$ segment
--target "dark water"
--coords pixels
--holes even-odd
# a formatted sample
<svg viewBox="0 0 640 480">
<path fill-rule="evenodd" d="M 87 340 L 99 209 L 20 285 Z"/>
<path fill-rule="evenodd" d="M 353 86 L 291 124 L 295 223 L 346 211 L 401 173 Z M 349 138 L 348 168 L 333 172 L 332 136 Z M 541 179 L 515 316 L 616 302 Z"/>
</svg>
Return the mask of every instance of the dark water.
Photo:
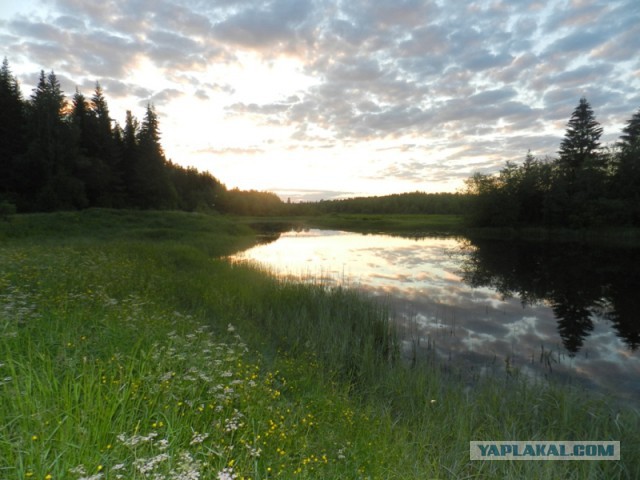
<svg viewBox="0 0 640 480">
<path fill-rule="evenodd" d="M 518 371 L 528 375 L 557 378 L 635 401 L 640 399 L 640 249 L 608 248 L 569 243 L 511 242 L 446 237 L 415 239 L 378 235 L 363 235 L 344 232 L 312 230 L 285 233 L 271 243 L 255 247 L 237 256 L 269 265 L 282 275 L 323 277 L 326 282 L 345 283 L 381 298 L 391 307 L 393 317 L 401 332 L 408 355 L 429 353 L 455 365 L 476 370 Z"/>
</svg>

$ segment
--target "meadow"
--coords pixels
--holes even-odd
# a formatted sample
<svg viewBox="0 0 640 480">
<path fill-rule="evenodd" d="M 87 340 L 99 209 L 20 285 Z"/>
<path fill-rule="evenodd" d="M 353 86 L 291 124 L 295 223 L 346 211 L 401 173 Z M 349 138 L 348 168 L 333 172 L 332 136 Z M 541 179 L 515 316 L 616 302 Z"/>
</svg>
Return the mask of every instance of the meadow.
<svg viewBox="0 0 640 480">
<path fill-rule="evenodd" d="M 503 375 L 487 376 L 446 368 L 432 357 L 403 362 L 387 308 L 344 288 L 330 288 L 319 280 L 300 283 L 278 278 L 256 265 L 232 264 L 224 257 L 257 241 L 249 226 L 225 217 L 183 213 L 91 210 L 50 214 L 15 215 L 0 223 L 0 479 L 195 479 L 346 478 L 350 479 L 507 478 L 640 478 L 640 411 L 597 395 L 570 387 L 522 379 L 518 372 L 506 367 Z M 469 461 L 470 440 L 620 440 L 621 461 Z"/>
</svg>

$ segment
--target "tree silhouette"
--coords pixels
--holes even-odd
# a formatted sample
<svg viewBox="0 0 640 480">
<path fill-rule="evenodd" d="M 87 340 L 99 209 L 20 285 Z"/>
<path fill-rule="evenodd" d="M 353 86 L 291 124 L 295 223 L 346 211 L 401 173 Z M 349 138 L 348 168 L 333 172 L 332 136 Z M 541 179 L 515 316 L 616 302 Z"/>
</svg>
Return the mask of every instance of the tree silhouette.
<svg viewBox="0 0 640 480">
<path fill-rule="evenodd" d="M 49 210 L 87 207 L 88 203 L 82 181 L 75 176 L 78 156 L 77 144 L 70 125 L 65 121 L 66 101 L 58 80 L 53 71 L 46 75 L 42 70 L 40 78 L 28 105 L 29 145 L 27 156 L 27 166 L 29 174 L 25 195 L 36 191 L 36 197 L 30 199 L 29 209 L 42 210 Z"/>
<path fill-rule="evenodd" d="M 176 193 L 174 188 L 171 184 L 168 172 L 168 167 L 160 141 L 160 133 L 157 115 L 153 106 L 149 103 L 138 134 L 137 158 L 135 162 L 134 175 L 136 179 L 137 188 L 134 194 L 139 206 L 143 208 L 174 208 L 176 203 Z"/>
<path fill-rule="evenodd" d="M 627 123 L 626 127 L 622 131 L 623 133 L 620 137 L 620 143 L 623 148 L 633 147 L 638 146 L 638 142 L 640 141 L 640 108 L 632 117 Z"/>
<path fill-rule="evenodd" d="M 625 217 L 628 223 L 635 224 L 640 224 L 640 108 L 627 123 L 620 138 L 619 144 L 620 148 L 617 170 L 615 174 L 614 182 L 615 195 L 619 197 L 622 201 L 623 208 L 620 209 L 626 213 Z"/>
<path fill-rule="evenodd" d="M 561 143 L 559 153 L 559 163 L 562 169 L 572 177 L 595 155 L 600 146 L 599 139 L 602 134 L 603 130 L 599 123 L 596 120 L 592 109 L 586 98 L 582 96 L 568 123 L 565 136 Z"/>
<path fill-rule="evenodd" d="M 5 58 L 0 69 L 0 201 L 5 197 L 12 201 L 16 200 L 17 183 L 21 181 L 20 161 L 26 150 L 26 140 L 24 127 L 26 121 L 23 100 L 17 79 L 12 75 L 7 58 Z"/>
</svg>

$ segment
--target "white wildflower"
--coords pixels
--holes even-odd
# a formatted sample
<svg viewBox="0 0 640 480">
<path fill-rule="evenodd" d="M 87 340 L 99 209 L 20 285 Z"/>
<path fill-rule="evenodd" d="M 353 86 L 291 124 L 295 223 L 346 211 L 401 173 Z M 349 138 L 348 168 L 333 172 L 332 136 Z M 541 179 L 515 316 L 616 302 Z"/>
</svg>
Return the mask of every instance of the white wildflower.
<svg viewBox="0 0 640 480">
<path fill-rule="evenodd" d="M 70 469 L 69 472 L 76 475 L 86 475 L 86 469 L 84 465 L 82 464 Z"/>
<path fill-rule="evenodd" d="M 128 437 L 123 433 L 119 434 L 117 437 L 118 440 L 125 445 L 130 447 L 134 447 L 140 444 L 148 443 L 149 442 L 156 438 L 158 434 L 155 432 L 150 432 L 147 436 L 135 435 Z"/>
<path fill-rule="evenodd" d="M 251 445 L 247 445 L 247 449 L 249 450 L 249 456 L 256 458 L 260 457 L 261 453 L 261 448 L 252 446 Z"/>
<path fill-rule="evenodd" d="M 97 473 L 97 474 L 87 477 L 81 477 L 77 480 L 100 480 L 104 477 L 103 473 Z"/>
<path fill-rule="evenodd" d="M 192 439 L 189 444 L 192 445 L 200 444 L 209 437 L 209 433 L 204 433 L 200 434 L 194 432 Z"/>
<path fill-rule="evenodd" d="M 229 467 L 222 469 L 219 473 L 218 471 L 217 479 L 220 480 L 235 480 L 237 477 L 233 470 L 233 468 Z"/>
<path fill-rule="evenodd" d="M 134 461 L 134 466 L 141 474 L 145 474 L 150 473 L 161 463 L 169 459 L 169 454 L 163 453 L 154 457 L 148 458 L 141 458 Z"/>
</svg>

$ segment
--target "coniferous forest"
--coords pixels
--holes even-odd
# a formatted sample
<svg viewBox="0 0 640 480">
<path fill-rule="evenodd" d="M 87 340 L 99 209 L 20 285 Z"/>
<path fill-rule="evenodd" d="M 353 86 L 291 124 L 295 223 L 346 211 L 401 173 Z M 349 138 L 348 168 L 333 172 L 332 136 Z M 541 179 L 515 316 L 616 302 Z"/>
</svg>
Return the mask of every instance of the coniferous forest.
<svg viewBox="0 0 640 480">
<path fill-rule="evenodd" d="M 467 191 L 474 198 L 469 204 L 468 217 L 473 225 L 497 227 L 508 226 L 542 226 L 580 228 L 610 226 L 640 226 L 640 109 L 633 115 L 624 128 L 618 142 L 613 146 L 603 148 L 599 140 L 603 131 L 587 99 L 583 97 L 571 116 L 556 158 L 537 159 L 529 152 L 521 165 L 508 162 L 498 175 L 476 174 L 466 181 Z"/>
<path fill-rule="evenodd" d="M 265 192 L 229 190 L 210 174 L 177 165 L 166 159 L 161 144 L 158 117 L 152 105 L 148 105 L 141 122 L 128 110 L 123 127 L 111 118 L 106 99 L 99 84 L 89 99 L 77 90 L 70 100 L 66 97 L 54 72 L 47 74 L 42 71 L 37 85 L 29 99 L 23 98 L 18 82 L 5 59 L 0 70 L 0 203 L 4 212 L 27 212 L 78 209 L 94 207 L 152 209 L 171 209 L 260 214 L 266 209 L 283 204 L 275 194 Z"/>
<path fill-rule="evenodd" d="M 89 207 L 198 210 L 251 215 L 271 215 L 317 213 L 378 213 L 465 214 L 470 225 L 483 227 L 530 226 L 585 228 L 611 225 L 640 226 L 640 109 L 631 117 L 615 145 L 603 148 L 599 141 L 603 130 L 586 98 L 582 98 L 571 116 L 556 158 L 536 158 L 529 152 L 521 165 L 509 162 L 497 175 L 477 174 L 466 180 L 466 192 L 433 194 L 416 193 L 292 205 L 283 203 L 276 194 L 266 192 L 229 190 L 211 174 L 180 166 L 166 159 L 162 148 L 158 117 L 152 105 L 148 104 L 141 122 L 127 110 L 123 126 L 112 119 L 101 87 L 98 83 L 90 99 L 78 91 L 68 100 L 55 74 L 42 71 L 37 85 L 28 99 L 23 98 L 18 82 L 5 58 L 0 72 L 0 213 L 80 209 Z"/>
</svg>

